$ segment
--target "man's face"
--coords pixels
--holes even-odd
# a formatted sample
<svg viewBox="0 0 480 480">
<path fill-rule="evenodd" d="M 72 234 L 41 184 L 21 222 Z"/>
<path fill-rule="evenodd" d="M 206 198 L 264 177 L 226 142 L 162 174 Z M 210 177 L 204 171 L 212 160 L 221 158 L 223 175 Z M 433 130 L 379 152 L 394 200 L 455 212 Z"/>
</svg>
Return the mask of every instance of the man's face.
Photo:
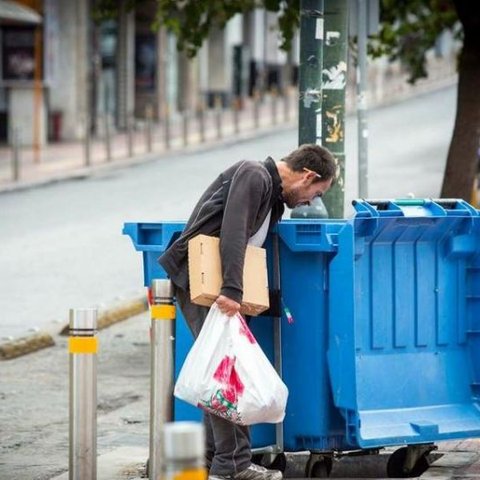
<svg viewBox="0 0 480 480">
<path fill-rule="evenodd" d="M 332 179 L 317 181 L 317 175 L 313 172 L 310 171 L 306 172 L 298 172 L 298 178 L 288 189 L 284 189 L 283 194 L 283 199 L 288 208 L 292 209 L 302 205 L 309 205 L 312 200 L 316 197 L 320 197 L 330 189 L 332 183 Z"/>
</svg>

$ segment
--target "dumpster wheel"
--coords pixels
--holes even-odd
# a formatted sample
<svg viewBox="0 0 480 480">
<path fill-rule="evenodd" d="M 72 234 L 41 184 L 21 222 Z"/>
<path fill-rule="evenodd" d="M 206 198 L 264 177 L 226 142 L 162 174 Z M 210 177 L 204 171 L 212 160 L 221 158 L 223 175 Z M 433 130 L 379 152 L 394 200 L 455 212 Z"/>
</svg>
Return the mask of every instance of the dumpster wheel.
<svg viewBox="0 0 480 480">
<path fill-rule="evenodd" d="M 309 458 L 306 465 L 305 472 L 305 476 L 308 478 L 328 478 L 332 469 L 332 458 L 329 456 L 321 455 L 312 453 Z"/>
<path fill-rule="evenodd" d="M 287 461 L 285 453 L 272 454 L 268 453 L 266 454 L 256 454 L 252 455 L 252 463 L 263 466 L 269 469 L 280 470 L 282 473 L 286 471 Z"/>
<path fill-rule="evenodd" d="M 418 477 L 424 473 L 429 468 L 431 461 L 429 455 L 431 451 L 437 448 L 437 447 L 431 444 L 426 445 L 413 445 L 400 448 L 393 452 L 388 461 L 387 468 L 387 475 L 391 478 L 399 478 Z"/>
<path fill-rule="evenodd" d="M 286 455 L 284 453 L 280 453 L 278 454 L 277 454 L 274 460 L 269 464 L 268 468 L 275 470 L 279 470 L 283 473 L 284 473 L 286 469 L 287 463 Z"/>
</svg>

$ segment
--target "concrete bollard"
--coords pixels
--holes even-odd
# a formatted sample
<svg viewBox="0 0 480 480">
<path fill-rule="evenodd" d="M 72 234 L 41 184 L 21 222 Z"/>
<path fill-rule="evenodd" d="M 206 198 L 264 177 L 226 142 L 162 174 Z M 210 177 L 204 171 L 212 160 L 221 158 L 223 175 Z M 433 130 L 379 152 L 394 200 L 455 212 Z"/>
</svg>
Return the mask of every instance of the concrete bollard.
<svg viewBox="0 0 480 480">
<path fill-rule="evenodd" d="M 150 441 L 149 464 L 149 480 L 159 480 L 162 475 L 162 470 L 165 464 L 164 459 L 164 453 L 161 436 L 165 423 L 172 421 L 173 413 L 174 365 L 174 324 L 176 312 L 173 300 L 173 288 L 170 280 L 162 279 L 153 279 L 151 286 L 152 303 L 151 308 L 151 381 L 150 404 Z"/>
<path fill-rule="evenodd" d="M 203 424 L 192 422 L 177 422 L 175 423 L 168 423 L 164 426 L 163 435 L 165 458 L 165 480 L 187 479 L 190 480 L 207 480 L 207 473 L 205 467 L 205 434 Z"/>
<path fill-rule="evenodd" d="M 97 472 L 97 424 L 97 360 L 98 342 L 96 337 L 97 321 L 97 309 L 71 309 L 70 314 L 69 346 L 70 366 L 69 419 L 69 480 L 96 480 Z"/>
</svg>

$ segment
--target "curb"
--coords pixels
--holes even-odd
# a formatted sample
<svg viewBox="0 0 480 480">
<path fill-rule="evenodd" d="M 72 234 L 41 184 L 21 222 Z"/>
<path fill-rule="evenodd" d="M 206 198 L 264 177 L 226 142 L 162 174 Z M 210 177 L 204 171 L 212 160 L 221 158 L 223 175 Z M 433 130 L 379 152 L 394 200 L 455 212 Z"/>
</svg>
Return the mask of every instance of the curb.
<svg viewBox="0 0 480 480">
<path fill-rule="evenodd" d="M 97 321 L 97 330 L 102 330 L 114 324 L 144 312 L 148 310 L 148 302 L 146 297 L 142 296 L 122 302 L 122 303 L 102 311 L 99 315 Z M 68 323 L 60 330 L 59 334 L 66 337 L 69 333 L 69 325 Z"/>
<path fill-rule="evenodd" d="M 186 146 L 178 145 L 173 144 L 169 150 L 164 150 L 157 152 L 142 153 L 131 157 L 121 157 L 113 159 L 111 162 L 95 164 L 89 167 L 78 167 L 61 173 L 37 180 L 30 180 L 7 183 L 3 185 L 0 184 L 0 195 L 42 187 L 65 181 L 84 180 L 101 173 L 134 167 L 174 155 L 187 155 L 191 153 L 197 153 L 206 152 L 234 144 L 248 141 L 254 138 L 262 138 L 279 131 L 285 131 L 294 127 L 295 123 L 291 120 L 274 125 L 270 125 L 262 127 L 257 130 L 253 130 L 242 132 L 236 135 L 222 137 L 221 139 L 212 139 L 203 143 L 197 143 Z"/>
<path fill-rule="evenodd" d="M 0 360 L 8 360 L 49 347 L 54 346 L 55 342 L 52 336 L 45 332 L 38 332 L 28 336 L 22 337 L 0 344 Z"/>
<path fill-rule="evenodd" d="M 54 336 L 47 332 L 41 331 L 33 334 L 17 338 L 0 344 L 0 361 L 12 359 L 50 347 L 55 345 Z M 98 317 L 98 323 L 97 330 L 102 330 L 114 324 L 140 314 L 148 310 L 148 302 L 145 296 L 127 300 L 110 308 L 101 311 Z M 59 335 L 68 335 L 69 331 L 69 325 L 68 323 L 60 330 Z"/>
</svg>

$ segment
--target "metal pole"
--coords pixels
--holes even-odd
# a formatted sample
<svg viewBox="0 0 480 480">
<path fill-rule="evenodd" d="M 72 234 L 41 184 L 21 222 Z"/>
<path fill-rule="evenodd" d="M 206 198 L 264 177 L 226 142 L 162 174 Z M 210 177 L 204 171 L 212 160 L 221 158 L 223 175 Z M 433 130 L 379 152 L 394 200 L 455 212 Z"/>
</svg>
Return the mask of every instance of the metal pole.
<svg viewBox="0 0 480 480">
<path fill-rule="evenodd" d="M 13 180 L 17 182 L 20 178 L 20 137 L 19 130 L 16 126 L 12 130 L 12 166 Z"/>
<path fill-rule="evenodd" d="M 153 108 L 151 105 L 147 105 L 145 113 L 146 119 L 146 148 L 147 152 L 152 152 L 152 130 L 153 112 Z"/>
<path fill-rule="evenodd" d="M 310 143 L 322 144 L 322 93 L 321 76 L 323 60 L 324 16 L 324 0 L 301 0 L 300 7 L 300 56 L 299 79 L 299 145 Z"/>
<path fill-rule="evenodd" d="M 323 141 L 322 136 L 323 99 L 322 92 L 322 74 L 324 51 L 325 24 L 323 0 L 301 0 L 300 5 L 300 55 L 299 78 L 298 115 L 298 141 L 299 145 L 311 143 L 321 145 Z M 291 216 L 295 218 L 299 215 L 316 216 L 316 204 L 309 207 L 301 207 L 293 210 Z M 323 201 L 319 198 L 314 201 L 323 211 Z M 304 210 L 300 214 L 300 209 Z"/>
<path fill-rule="evenodd" d="M 259 107 L 260 97 L 259 93 L 256 89 L 253 94 L 253 106 L 254 124 L 254 128 L 257 129 L 259 128 Z"/>
<path fill-rule="evenodd" d="M 91 142 L 90 119 L 88 115 L 85 118 L 85 127 L 84 144 L 85 166 L 88 166 L 87 167 L 91 165 Z"/>
<path fill-rule="evenodd" d="M 284 122 L 288 122 L 290 119 L 290 97 L 289 99 L 290 91 L 290 87 L 286 86 L 283 96 L 283 104 Z"/>
<path fill-rule="evenodd" d="M 182 113 L 182 130 L 183 146 L 188 146 L 188 128 L 189 114 L 188 110 L 184 109 Z"/>
<path fill-rule="evenodd" d="M 367 0 L 357 0 L 358 13 L 357 16 L 357 43 L 358 47 L 357 70 L 357 112 L 358 134 L 358 189 L 360 198 L 368 198 L 368 133 L 367 110 L 367 100 L 366 96 L 367 92 Z"/>
<path fill-rule="evenodd" d="M 130 114 L 127 119 L 127 141 L 128 157 L 133 157 L 134 151 L 134 141 L 133 134 L 134 120 L 133 115 Z"/>
<path fill-rule="evenodd" d="M 221 100 L 219 96 L 216 96 L 214 101 L 215 107 L 215 115 L 216 125 L 217 135 L 217 139 L 221 139 L 223 135 L 222 132 L 222 107 Z"/>
<path fill-rule="evenodd" d="M 106 158 L 107 162 L 109 162 L 112 160 L 111 145 L 111 139 L 110 120 L 110 116 L 107 112 L 104 117 L 105 138 Z"/>
<path fill-rule="evenodd" d="M 164 123 L 164 136 L 165 150 L 169 150 L 171 145 L 170 142 L 170 138 L 171 134 L 170 129 L 170 110 L 168 105 L 165 106 Z"/>
<path fill-rule="evenodd" d="M 239 117 L 240 101 L 239 97 L 237 97 L 233 100 L 232 105 L 232 112 L 233 116 L 234 132 L 235 134 L 239 134 Z"/>
<path fill-rule="evenodd" d="M 277 317 L 274 317 L 274 362 L 275 368 L 279 376 L 282 378 L 282 332 L 281 327 L 282 321 L 281 316 Z M 280 292 L 281 284 L 280 270 L 279 241 L 278 234 L 274 233 L 272 236 L 273 256 L 273 279 L 274 289 L 278 292 Z M 284 426 L 282 422 L 275 425 L 276 435 L 276 446 L 278 452 L 284 452 Z"/>
<path fill-rule="evenodd" d="M 97 476 L 96 440 L 97 434 L 96 418 L 97 414 L 97 358 L 98 344 L 96 336 L 97 320 L 97 309 L 71 309 L 70 314 L 69 346 L 70 366 L 70 384 L 69 421 L 70 429 L 69 434 L 70 438 L 69 445 L 69 480 L 95 480 Z"/>
<path fill-rule="evenodd" d="M 206 139 L 205 134 L 205 105 L 203 101 L 200 104 L 198 112 L 199 127 L 200 141 L 202 143 L 204 143 Z"/>
<path fill-rule="evenodd" d="M 337 161 L 338 174 L 336 182 L 322 199 L 331 218 L 343 218 L 344 214 L 345 184 L 345 101 L 347 77 L 348 49 L 348 0 L 325 0 L 324 10 L 325 20 L 325 36 L 323 48 L 322 87 L 322 145 L 326 146 L 332 153 Z"/>
<path fill-rule="evenodd" d="M 175 307 L 173 303 L 173 288 L 170 280 L 162 279 L 153 279 L 151 286 L 152 299 L 151 312 L 151 383 L 150 406 L 150 439 L 149 476 L 150 480 L 157 480 L 161 478 L 164 465 L 164 455 L 161 436 L 163 427 L 165 423 L 173 420 L 174 356 L 174 333 Z"/>
<path fill-rule="evenodd" d="M 34 91 L 33 120 L 33 145 L 34 163 L 40 163 L 41 145 L 41 130 L 43 125 L 42 111 L 43 97 L 42 74 L 42 69 L 41 65 L 43 52 L 43 29 L 37 25 L 35 29 L 34 38 Z"/>
<path fill-rule="evenodd" d="M 182 478 L 195 479 L 203 479 L 207 478 L 207 473 L 205 469 L 205 433 L 203 424 L 192 422 L 176 422 L 165 424 L 163 432 L 163 439 L 165 455 L 165 480 L 173 480 Z"/>
<path fill-rule="evenodd" d="M 271 108 L 272 120 L 272 124 L 275 125 L 277 124 L 277 110 L 278 91 L 276 87 L 273 87 L 271 91 Z"/>
</svg>

